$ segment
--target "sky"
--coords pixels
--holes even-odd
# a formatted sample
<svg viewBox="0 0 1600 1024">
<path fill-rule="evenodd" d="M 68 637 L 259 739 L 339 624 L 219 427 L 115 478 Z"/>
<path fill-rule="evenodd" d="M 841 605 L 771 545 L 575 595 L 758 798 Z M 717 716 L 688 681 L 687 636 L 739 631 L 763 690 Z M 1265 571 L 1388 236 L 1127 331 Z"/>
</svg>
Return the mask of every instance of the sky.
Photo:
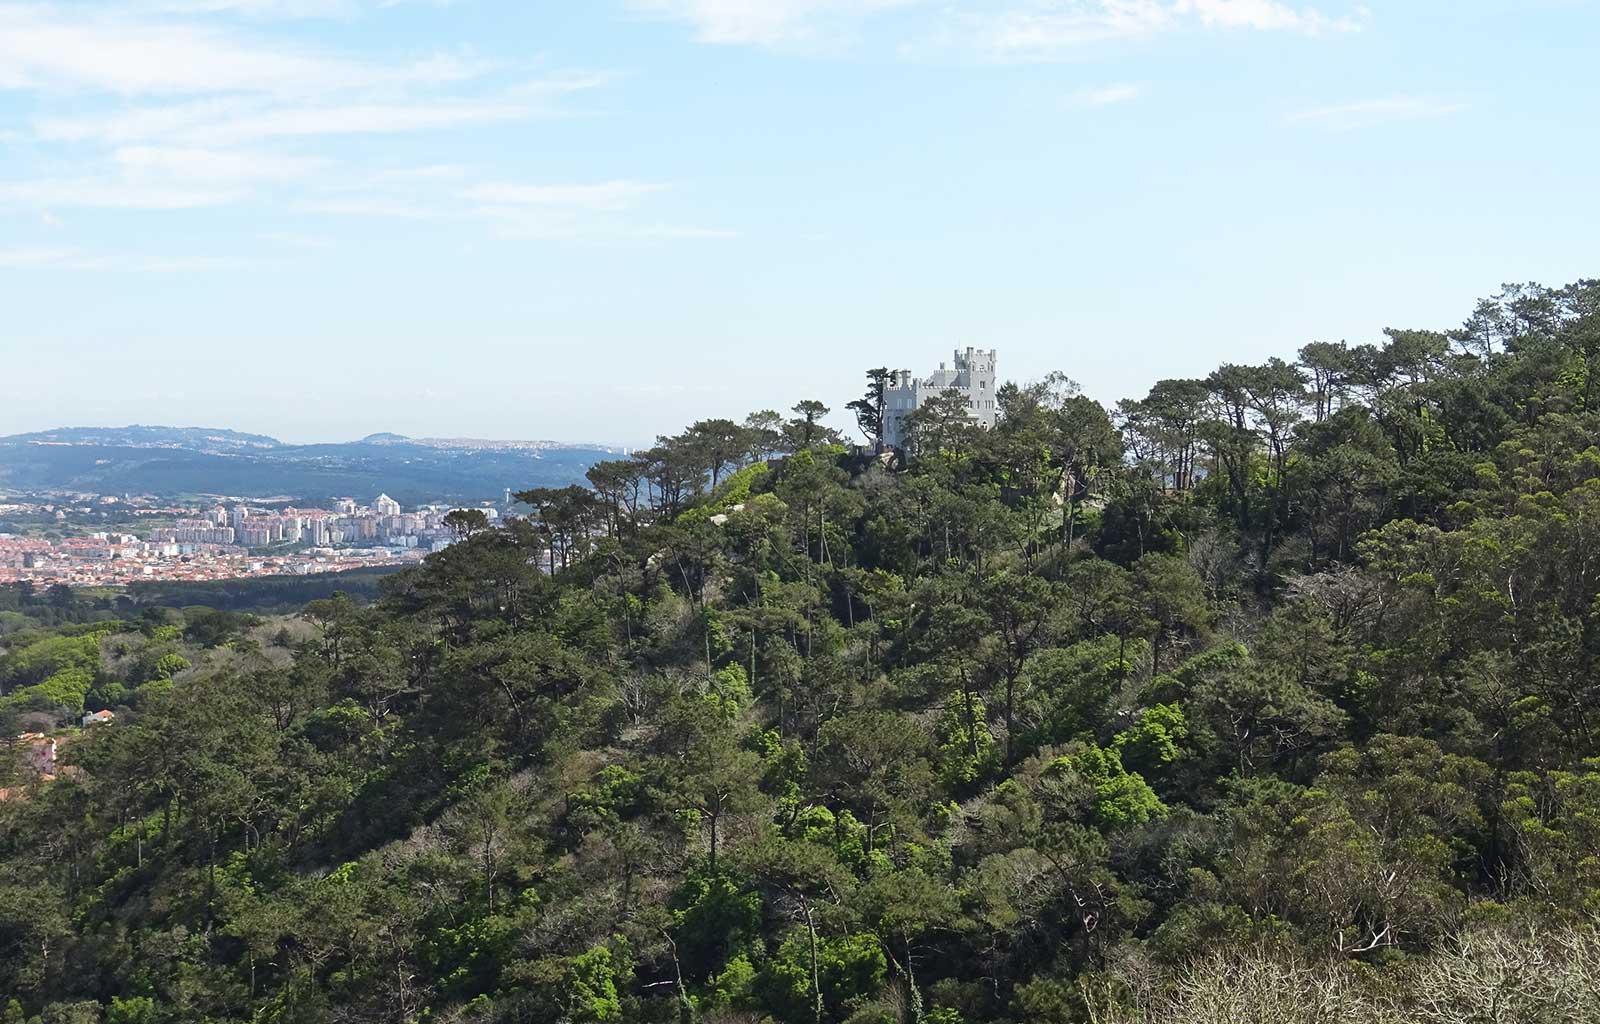
<svg viewBox="0 0 1600 1024">
<path fill-rule="evenodd" d="M 1153 381 L 1294 352 L 1310 340 L 1378 341 L 1384 327 L 1452 328 L 1505 281 L 1564 283 L 1600 273 L 1598 2 L 1566 0 L 780 0 L 0 0 L 0 435 L 67 425 L 205 425 L 266 433 L 291 441 L 344 440 L 374 432 L 640 444 L 695 420 L 820 399 L 841 410 L 873 365 L 931 371 L 957 347 L 997 348 L 1001 378 L 1027 382 L 1059 369 L 1104 403 L 1143 395 Z"/>
</svg>

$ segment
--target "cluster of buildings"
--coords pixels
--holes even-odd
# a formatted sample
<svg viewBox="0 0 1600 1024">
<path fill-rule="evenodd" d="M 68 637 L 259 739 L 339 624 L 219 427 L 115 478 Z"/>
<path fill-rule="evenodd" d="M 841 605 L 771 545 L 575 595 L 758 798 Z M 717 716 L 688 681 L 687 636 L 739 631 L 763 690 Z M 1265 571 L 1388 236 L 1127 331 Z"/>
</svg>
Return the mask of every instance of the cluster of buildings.
<svg viewBox="0 0 1600 1024">
<path fill-rule="evenodd" d="M 407 512 L 385 493 L 366 506 L 348 498 L 336 501 L 333 509 L 261 508 L 242 504 L 183 510 L 167 525 L 156 526 L 140 534 L 103 531 L 56 540 L 33 536 L 0 535 L 0 583 L 28 580 L 37 585 L 97 586 L 144 580 L 210 580 L 257 576 L 321 573 L 418 560 L 451 544 L 457 537 L 443 522 L 452 506 L 429 505 Z M 494 519 L 499 510 L 489 507 L 483 510 Z"/>
<path fill-rule="evenodd" d="M 302 544 L 318 547 L 365 546 L 437 549 L 449 543 L 451 534 L 442 524 L 449 507 L 427 506 L 409 514 L 402 512 L 399 503 L 384 493 L 369 506 L 360 506 L 352 499 L 339 499 L 334 510 L 285 508 L 276 511 L 239 506 L 213 508 L 198 517 L 178 517 L 172 526 L 152 529 L 148 541 L 182 545 L 230 545 L 253 549 Z"/>
</svg>

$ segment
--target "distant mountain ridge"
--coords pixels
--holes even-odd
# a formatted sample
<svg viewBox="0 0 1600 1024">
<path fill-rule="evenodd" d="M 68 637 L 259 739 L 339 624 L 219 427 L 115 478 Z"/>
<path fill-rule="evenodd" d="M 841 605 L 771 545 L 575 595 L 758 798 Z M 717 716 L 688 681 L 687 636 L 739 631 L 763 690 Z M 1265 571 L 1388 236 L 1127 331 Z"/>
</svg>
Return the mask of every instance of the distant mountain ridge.
<svg viewBox="0 0 1600 1024">
<path fill-rule="evenodd" d="M 198 451 L 315 447 L 320 445 L 293 445 L 270 436 L 220 428 L 131 425 L 124 427 L 67 427 L 0 437 L 0 443 L 71 444 L 101 444 L 128 447 L 159 447 Z M 510 440 L 457 437 L 443 438 L 413 438 L 393 432 L 378 432 L 352 442 L 333 442 L 337 444 L 407 445 L 468 450 L 622 450 L 621 446 L 602 443 L 574 443 L 545 440 Z"/>
<path fill-rule="evenodd" d="M 477 501 L 499 499 L 505 490 L 581 483 L 592 463 L 623 454 L 621 447 L 537 441 L 503 441 L 462 438 L 414 439 L 392 433 L 377 433 L 353 442 L 295 445 L 268 436 L 217 428 L 132 425 L 114 428 L 72 427 L 0 437 L 0 488 L 12 490 L 203 496 L 289 495 L 313 503 L 344 495 L 369 496 L 385 491 L 407 505 L 430 501 Z"/>
<path fill-rule="evenodd" d="M 164 447 L 198 451 L 267 449 L 283 447 L 283 442 L 268 436 L 218 428 L 131 425 L 117 428 L 83 427 L 64 427 L 51 430 L 0 437 L 0 443 L 69 444 L 101 444 L 130 447 Z"/>
</svg>

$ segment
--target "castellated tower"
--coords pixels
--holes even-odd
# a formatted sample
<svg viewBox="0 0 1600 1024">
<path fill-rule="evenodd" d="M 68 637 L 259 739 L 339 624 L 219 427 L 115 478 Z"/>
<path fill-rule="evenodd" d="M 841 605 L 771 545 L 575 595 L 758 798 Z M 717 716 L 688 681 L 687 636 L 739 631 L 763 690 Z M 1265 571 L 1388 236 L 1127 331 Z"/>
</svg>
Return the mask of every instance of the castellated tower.
<svg viewBox="0 0 1600 1024">
<path fill-rule="evenodd" d="M 931 397 L 953 389 L 966 397 L 973 420 L 986 429 L 994 426 L 997 415 L 996 349 L 984 350 L 969 347 L 955 352 L 951 366 L 941 363 L 938 371 L 921 378 L 914 377 L 910 370 L 895 371 L 885 395 L 884 418 L 884 440 L 887 445 L 900 448 L 904 441 L 905 419 Z"/>
</svg>

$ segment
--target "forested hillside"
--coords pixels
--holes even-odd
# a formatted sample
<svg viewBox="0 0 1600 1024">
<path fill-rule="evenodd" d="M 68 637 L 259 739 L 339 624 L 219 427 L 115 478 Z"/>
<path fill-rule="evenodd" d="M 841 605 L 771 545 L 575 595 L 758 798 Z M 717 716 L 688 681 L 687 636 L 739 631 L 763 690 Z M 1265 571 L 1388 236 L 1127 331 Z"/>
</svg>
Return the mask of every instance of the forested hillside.
<svg viewBox="0 0 1600 1024">
<path fill-rule="evenodd" d="M 594 487 L 525 491 L 533 516 L 498 529 L 458 514 L 461 542 L 394 579 L 373 607 L 326 599 L 281 625 L 154 615 L 63 640 L 35 627 L 6 638 L 10 713 L 65 717 L 46 694 L 14 695 L 69 670 L 87 698 L 119 710 L 117 723 L 63 734 L 61 778 L 17 785 L 0 809 L 0 989 L 6 1022 L 705 1022 L 1584 1022 L 1600 1012 L 1600 385 L 1600 281 L 1562 288 L 1508 287 L 1451 332 L 1392 331 L 1377 345 L 1309 344 L 1292 357 L 1154 385 L 1147 397 L 1105 409 L 1061 378 L 1005 389 L 999 427 L 975 430 L 957 401 L 938 400 L 913 415 L 904 457 L 839 443 L 818 401 L 736 422 L 710 419 L 589 474 Z M 870 438 L 880 418 L 881 372 L 852 407 Z"/>
</svg>

